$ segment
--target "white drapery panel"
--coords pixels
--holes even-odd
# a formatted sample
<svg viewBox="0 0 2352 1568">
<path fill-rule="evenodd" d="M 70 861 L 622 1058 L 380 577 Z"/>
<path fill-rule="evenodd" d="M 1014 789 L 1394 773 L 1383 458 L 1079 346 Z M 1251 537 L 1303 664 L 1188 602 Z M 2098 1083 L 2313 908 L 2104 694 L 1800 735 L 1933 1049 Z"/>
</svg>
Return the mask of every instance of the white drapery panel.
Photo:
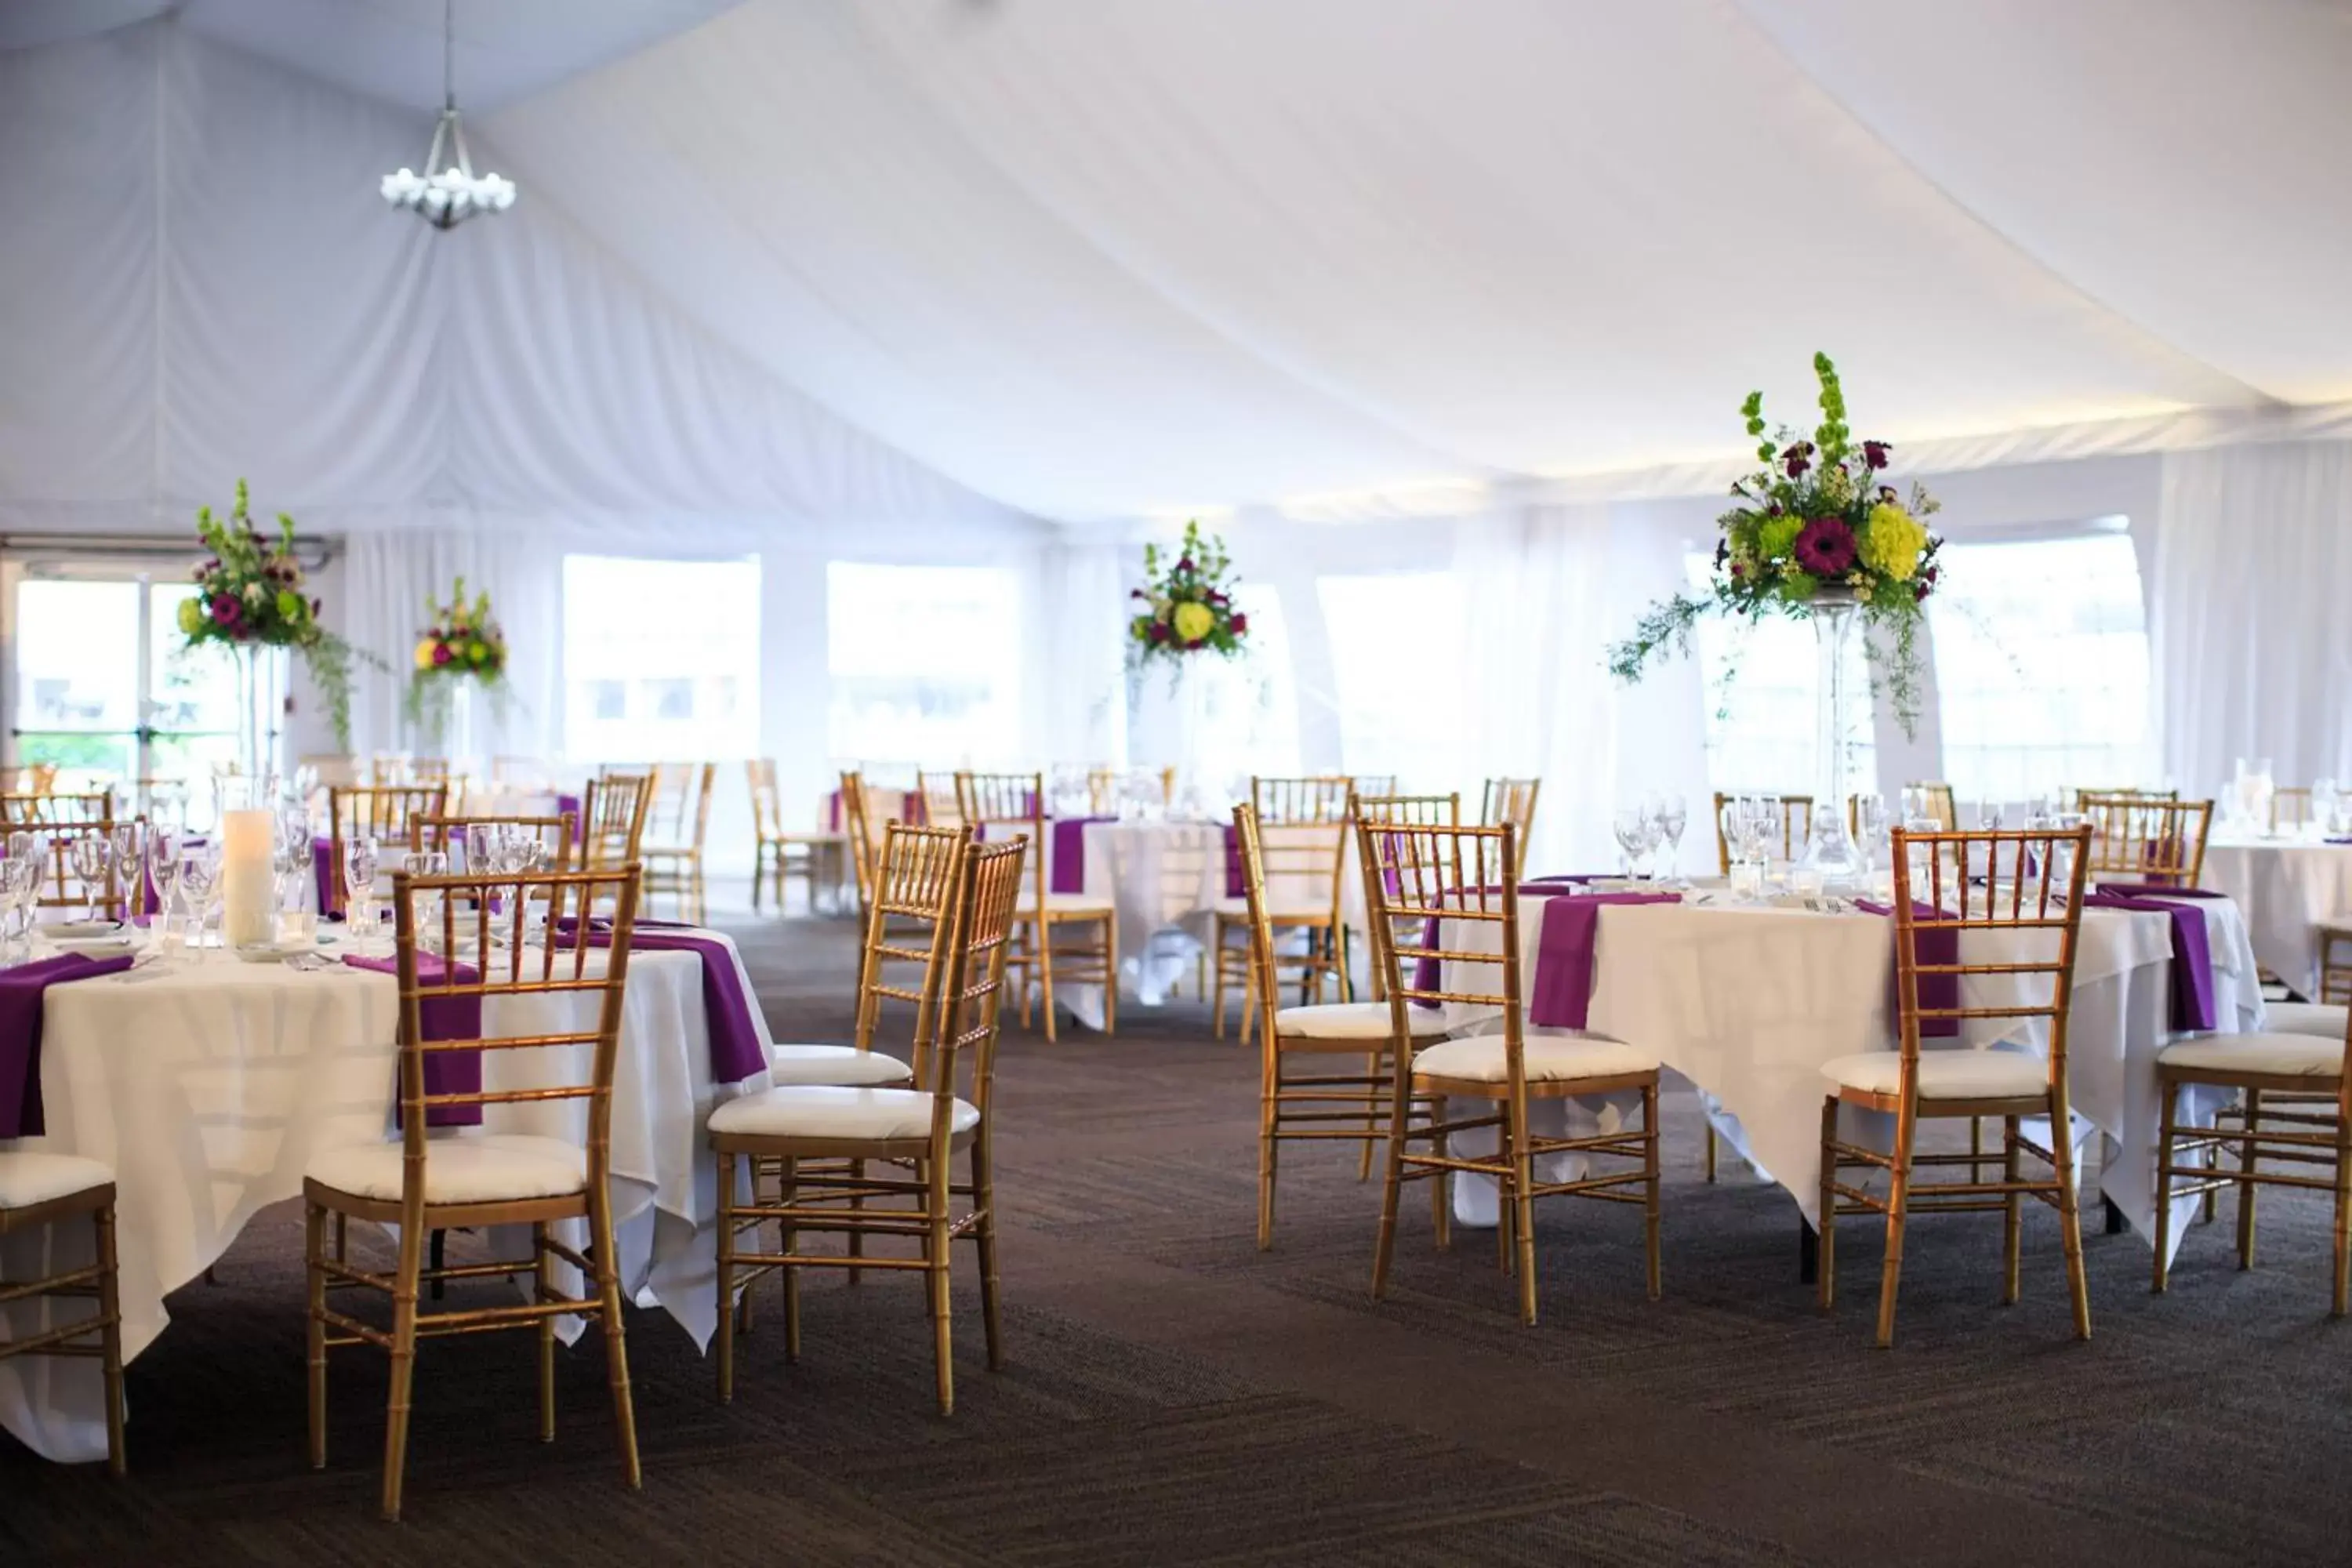
<svg viewBox="0 0 2352 1568">
<path fill-rule="evenodd" d="M 381 202 L 375 184 L 389 168 L 421 156 L 431 122 L 221 46 L 168 17 L 99 37 L 0 56 L 0 209 L 16 215 L 0 236 L 0 333 L 11 346 L 0 394 L 0 527 L 110 531 L 184 526 L 197 504 L 222 505 L 242 474 L 264 510 L 286 510 L 316 533 L 492 524 L 635 536 L 715 519 L 732 530 L 950 528 L 1020 535 L 1034 526 L 849 426 L 672 307 L 571 219 L 552 193 L 536 193 L 507 215 L 443 234 Z"/>
<path fill-rule="evenodd" d="M 1052 763 L 1093 764 L 1124 758 L 1128 742 L 1128 693 L 1124 667 L 1127 591 L 1132 580 L 1118 545 L 1071 539 L 1045 547 L 1036 557 L 1026 618 L 1034 631 L 1025 643 L 1030 666 L 1029 689 L 1042 699 L 1033 728 L 1032 754 Z"/>
<path fill-rule="evenodd" d="M 2151 548 L 2150 636 L 2166 771 L 2181 788 L 2202 795 L 2226 784 L 2238 757 L 2270 757 L 2280 784 L 2307 784 L 2317 777 L 2352 778 L 2352 616 L 2346 611 L 2346 584 L 2352 582 L 2352 442 L 2306 442 L 2262 445 L 2166 456 L 2160 508 Z"/>
</svg>

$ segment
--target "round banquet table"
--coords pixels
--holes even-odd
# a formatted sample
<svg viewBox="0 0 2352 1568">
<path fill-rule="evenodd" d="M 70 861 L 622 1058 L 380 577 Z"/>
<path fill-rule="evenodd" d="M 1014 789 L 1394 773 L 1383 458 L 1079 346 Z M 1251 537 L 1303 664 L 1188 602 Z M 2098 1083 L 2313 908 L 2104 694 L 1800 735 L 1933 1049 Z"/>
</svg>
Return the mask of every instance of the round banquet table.
<svg viewBox="0 0 2352 1568">
<path fill-rule="evenodd" d="M 1760 1176 L 1789 1190 L 1810 1226 L 1817 1223 L 1822 1107 L 1830 1089 L 1822 1065 L 1850 1053 L 1895 1048 L 1892 1007 L 1893 921 L 1882 916 L 1740 904 L 1704 892 L 1683 903 L 1603 905 L 1598 913 L 1588 1027 L 1648 1050 L 1709 1096 L 1716 1126 Z M 2068 1041 L 2070 1093 L 2078 1140 L 2094 1128 L 2107 1139 L 2100 1187 L 2145 1239 L 2154 1237 L 2155 1055 L 2176 1037 L 2170 1028 L 2171 918 L 2166 913 L 2092 908 L 2080 924 Z M 2206 920 L 2216 1024 L 2222 1032 L 2259 1030 L 2264 1011 L 2245 921 L 2226 899 L 2188 900 Z M 2047 1051 L 2047 1025 L 2042 1020 L 1964 1020 L 1960 1048 Z M 2017 954 L 2044 932 L 1966 932 L 1962 956 L 1971 963 Z M 1466 1224 L 1494 1224 L 1493 1183 L 1467 1176 L 1455 1181 L 1455 1212 Z M 1531 986 L 1541 957 L 1541 900 L 1522 900 L 1520 935 L 1522 984 Z M 1973 975 L 1963 982 L 1963 1005 L 2011 1005 L 2027 979 Z M 1453 922 L 1444 937 L 1448 948 L 1491 950 L 1500 932 L 1491 922 Z M 1623 1108 L 1546 1100 L 1540 1113 L 1576 1126 L 1623 1113 Z M 1495 969 L 1448 964 L 1447 988 L 1493 988 Z M 1848 1135 L 1886 1141 L 1892 1119 L 1846 1111 Z M 1456 1028 L 1492 1027 L 1492 1020 L 1458 1007 L 1446 1020 Z M 2190 1100 L 2189 1120 L 2210 1124 L 2219 1096 Z M 2176 1205 L 2176 1247 L 2195 1202 Z"/>
<path fill-rule="evenodd" d="M 134 1358 L 166 1328 L 165 1295 L 203 1275 L 262 1207 L 299 1196 L 306 1164 L 324 1149 L 393 1136 L 398 988 L 393 975 L 341 965 L 311 971 L 242 961 L 216 950 L 151 960 L 123 973 L 54 985 L 46 993 L 39 1071 L 47 1134 L 3 1145 L 89 1156 L 116 1170 L 123 1354 Z M 716 1177 L 702 1131 L 714 1103 L 766 1086 L 765 1073 L 725 1086 L 713 1081 L 699 954 L 643 949 L 632 954 L 613 1096 L 611 1181 L 624 1286 L 640 1304 L 659 1304 L 702 1344 L 715 1329 Z M 106 1454 L 98 1363 L 28 1357 L 0 1363 L 0 1425 L 50 1459 L 90 1461 Z M 599 993 L 488 998 L 483 1026 L 489 1036 L 593 1027 Z M 91 1257 L 89 1226 L 70 1224 L 8 1241 L 0 1273 L 13 1279 Z M 483 1131 L 584 1138 L 586 1107 L 574 1101 L 487 1106 Z M 516 1087 L 555 1068 L 548 1050 L 484 1052 L 485 1088 Z M 87 1304 L 30 1302 L 1 1310 L 18 1336 L 87 1310 Z M 324 953 L 389 954 L 385 937 L 334 943 Z M 772 1041 L 757 1005 L 751 1009 L 763 1056 Z"/>
<path fill-rule="evenodd" d="M 2302 996 L 2315 999 L 2319 996 L 2319 946 L 2314 925 L 2320 921 L 2352 917 L 2352 846 L 2287 838 L 2231 837 L 2218 837 L 2208 844 L 2203 868 L 2203 884 L 2228 895 L 2244 913 L 2256 959 Z"/>
</svg>

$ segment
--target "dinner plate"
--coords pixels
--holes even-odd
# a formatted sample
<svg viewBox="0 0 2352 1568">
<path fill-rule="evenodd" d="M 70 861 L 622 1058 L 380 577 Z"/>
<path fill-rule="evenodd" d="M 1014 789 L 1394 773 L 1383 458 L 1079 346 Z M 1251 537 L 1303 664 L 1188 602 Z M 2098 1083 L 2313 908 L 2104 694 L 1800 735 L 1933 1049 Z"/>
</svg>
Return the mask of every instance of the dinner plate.
<svg viewBox="0 0 2352 1568">
<path fill-rule="evenodd" d="M 128 931 L 117 930 L 110 934 L 79 937 L 62 937 L 47 933 L 50 942 L 61 952 L 93 956 L 101 956 L 132 951 L 135 945 L 132 936 Z"/>
<path fill-rule="evenodd" d="M 122 936 L 126 930 L 121 922 L 111 921 L 81 921 L 42 925 L 36 928 L 37 933 L 60 943 L 70 941 L 85 941 Z"/>
<path fill-rule="evenodd" d="M 232 951 L 241 962 L 259 963 L 282 963 L 299 954 L 312 952 L 312 943 L 299 942 L 253 944 L 236 946 Z"/>
</svg>

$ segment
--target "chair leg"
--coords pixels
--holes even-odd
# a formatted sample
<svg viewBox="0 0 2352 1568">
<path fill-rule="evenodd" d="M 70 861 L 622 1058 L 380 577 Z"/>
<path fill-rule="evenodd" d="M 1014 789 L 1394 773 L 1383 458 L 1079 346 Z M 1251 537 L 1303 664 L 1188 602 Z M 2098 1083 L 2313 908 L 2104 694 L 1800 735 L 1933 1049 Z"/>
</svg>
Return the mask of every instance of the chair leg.
<svg viewBox="0 0 2352 1568">
<path fill-rule="evenodd" d="M 796 1364 L 801 1355 L 800 1269 L 787 1263 L 782 1269 L 785 1318 L 785 1353 L 787 1364 Z M 798 1156 L 786 1156 L 782 1162 L 779 1206 L 789 1208 L 796 1202 Z M 789 1258 L 794 1253 L 798 1228 L 791 1220 L 779 1221 L 780 1255 Z"/>
<path fill-rule="evenodd" d="M 1834 1254 L 1838 1197 L 1834 1184 L 1838 1167 L 1835 1148 L 1839 1100 L 1833 1096 L 1824 1100 L 1822 1120 L 1821 1173 L 1818 1196 L 1817 1301 L 1820 1310 L 1828 1313 L 1834 1306 Z"/>
<path fill-rule="evenodd" d="M 934 1342 L 937 1390 L 940 1411 L 942 1416 L 953 1415 L 950 1271 L 951 1244 L 949 1216 L 949 1172 L 947 1150 L 940 1144 L 929 1161 L 929 1217 L 926 1250 Z"/>
<path fill-rule="evenodd" d="M 1044 1032 L 1049 1044 L 1056 1043 L 1057 1037 L 1056 1007 L 1054 995 L 1054 923 L 1041 912 L 1037 924 L 1040 942 L 1038 971 L 1041 980 Z"/>
<path fill-rule="evenodd" d="M 1514 1100 L 1507 1109 L 1507 1128 L 1510 1141 L 1511 1203 L 1516 1240 L 1521 1317 L 1524 1326 L 1534 1327 L 1538 1321 L 1538 1295 L 1533 1237 L 1531 1189 L 1533 1173 L 1527 1102 L 1521 1099 Z"/>
<path fill-rule="evenodd" d="M 1279 992 L 1272 975 L 1262 980 L 1254 965 L 1244 964 L 1242 973 L 1242 1007 L 1238 1037 L 1242 1047 L 1248 1047 L 1255 1037 L 1258 1013 L 1258 992 L 1263 983 Z"/>
<path fill-rule="evenodd" d="M 1374 1300 L 1383 1300 L 1392 1255 L 1402 1176 L 1410 1100 L 1408 1073 L 1391 1095 L 1391 1125 L 1380 1219 L 1377 1233 L 1371 1294 Z"/>
<path fill-rule="evenodd" d="M 2175 1149 L 2180 1087 L 2176 1081 L 2160 1083 L 2159 1108 L 2159 1133 L 2157 1152 L 2155 1194 L 2156 1199 L 2152 1293 L 2165 1293 L 2168 1281 L 2168 1259 L 2171 1244 Z"/>
<path fill-rule="evenodd" d="M 1212 1009 L 1213 1038 L 1222 1039 L 1224 1036 L 1224 992 L 1226 977 L 1225 950 L 1227 921 L 1223 914 L 1213 915 L 1212 928 L 1213 948 L 1209 957 L 1213 971 L 1209 994 Z"/>
<path fill-rule="evenodd" d="M 109 1201 L 95 1215 L 96 1239 L 100 1277 L 98 1281 L 101 1366 L 106 1408 L 109 1473 L 121 1479 L 127 1471 L 116 1215 L 114 1202 Z"/>
<path fill-rule="evenodd" d="M 2352 1300 L 2352 1108 L 2346 1107 L 2340 1089 L 2336 1132 L 2333 1226 L 2333 1290 L 2331 1310 L 2335 1317 L 2344 1317 Z"/>
<path fill-rule="evenodd" d="M 2021 1194 L 2012 1191 L 2005 1194 L 2003 1244 L 2004 1269 L 2002 1304 L 2013 1305 L 2020 1300 L 2021 1281 Z M 2003 1162 L 2004 1180 L 2013 1185 L 2021 1180 L 2020 1118 L 2012 1116 L 2004 1119 L 2003 1134 L 2004 1141 Z"/>
<path fill-rule="evenodd" d="M 992 1372 L 1001 1371 L 1003 1365 L 994 1213 L 992 1196 L 992 1161 L 984 1121 L 971 1147 L 973 1199 L 979 1213 L 975 1233 L 980 1267 L 984 1332 L 988 1368 Z"/>
<path fill-rule="evenodd" d="M 1359 1183 L 1367 1182 L 1370 1174 L 1374 1148 L 1378 1134 L 1378 1107 L 1375 1100 L 1368 1103 L 1364 1121 L 1364 1133 L 1360 1147 Z M 1382 1053 L 1373 1051 L 1366 1056 L 1366 1076 L 1368 1079 L 1378 1079 Z"/>
<path fill-rule="evenodd" d="M 1107 916 L 1101 922 L 1103 928 L 1104 1008 L 1106 1036 L 1116 1036 L 1120 986 L 1120 973 L 1116 918 Z"/>
<path fill-rule="evenodd" d="M 1275 1219 L 1281 1076 L 1279 1053 L 1272 1040 L 1263 1045 L 1259 1141 L 1257 1247 L 1261 1252 L 1271 1249 Z"/>
<path fill-rule="evenodd" d="M 733 1152 L 722 1151 L 717 1154 L 719 1194 L 716 1270 L 717 1341 L 715 1357 L 718 1397 L 722 1404 L 732 1402 L 735 1342 L 739 1323 L 734 1288 L 735 1257 L 738 1219 L 736 1208 L 737 1159 Z"/>
<path fill-rule="evenodd" d="M 1439 1166 L 1427 1180 L 1431 1189 L 1434 1244 L 1436 1250 L 1443 1252 L 1451 1250 L 1451 1184 L 1454 1175 Z M 1448 1139 L 1446 1133 L 1439 1132 L 1431 1135 L 1433 1153 L 1443 1159 L 1448 1152 Z M 1397 1070 L 1403 1079 L 1409 1096 L 1411 1070 L 1409 1061 L 1400 1064 Z M 1431 1121 L 1440 1120 L 1440 1113 L 1433 1112 Z M 1408 1100 L 1408 1120 L 1410 1116 L 1410 1104 Z"/>
<path fill-rule="evenodd" d="M 1643 1089 L 1645 1200 L 1644 1205 L 1644 1235 L 1647 1291 L 1650 1300 L 1658 1300 L 1662 1294 L 1660 1136 L 1658 1118 L 1659 1089 L 1654 1081 Z"/>
<path fill-rule="evenodd" d="M 761 911 L 762 905 L 762 885 L 766 878 L 768 860 L 768 846 L 763 839 L 755 848 L 755 861 L 751 888 L 752 910 L 756 914 Z M 780 885 L 778 900 L 781 913 L 782 901 Z"/>
<path fill-rule="evenodd" d="M 623 1300 L 618 1282 L 618 1260 L 608 1192 L 590 1193 L 592 1226 L 597 1246 L 594 1260 L 602 1304 L 601 1325 L 606 1344 L 608 1376 L 614 1409 L 614 1420 L 625 1484 L 633 1490 L 642 1487 L 642 1475 L 625 1347 Z"/>
<path fill-rule="evenodd" d="M 420 1283 L 424 1264 L 424 1237 L 418 1227 L 405 1225 L 401 1227 L 400 1251 L 394 1282 L 394 1323 L 381 1507 L 382 1517 L 392 1523 L 399 1521 L 403 1500 L 406 1445 L 410 1423 Z"/>
<path fill-rule="evenodd" d="M 322 1265 L 325 1210 L 317 1205 L 307 1205 L 305 1232 L 309 1456 L 312 1469 L 322 1469 L 326 1463 L 326 1395 L 327 1353 L 325 1324 L 321 1316 L 326 1304 L 326 1281 Z"/>
<path fill-rule="evenodd" d="M 849 1167 L 853 1186 L 847 1205 L 853 1212 L 853 1220 L 861 1218 L 866 1201 L 864 1192 L 855 1189 L 862 1184 L 865 1179 L 866 1161 L 854 1159 Z M 845 1251 L 853 1258 L 863 1258 L 865 1247 L 865 1234 L 862 1228 L 854 1226 L 846 1234 Z M 864 1270 L 852 1266 L 846 1270 L 847 1285 L 854 1288 L 861 1283 Z"/>
<path fill-rule="evenodd" d="M 2054 1084 L 2051 1097 L 2052 1151 L 2056 1162 L 2056 1177 L 2060 1190 L 2060 1221 L 2075 1338 L 2086 1342 L 2091 1336 L 2087 1279 L 2082 1240 L 2070 1101 L 2064 1082 Z"/>
<path fill-rule="evenodd" d="M 2253 1268 L 2257 1184 L 2253 1178 L 2258 1164 L 2257 1142 L 2261 1099 L 2261 1090 L 2250 1088 L 2246 1092 L 2243 1129 L 2247 1140 L 2240 1145 L 2241 1181 L 2238 1185 L 2237 1242 L 2240 1269 L 2248 1270 Z"/>
<path fill-rule="evenodd" d="M 556 1406 L 555 1375 L 557 1342 L 555 1319 L 542 1317 L 537 1325 L 540 1414 L 540 1441 L 551 1444 L 555 1436 Z M 554 1255 L 549 1249 L 545 1222 L 535 1222 L 532 1226 L 532 1244 L 535 1261 L 535 1300 L 542 1303 L 558 1298 Z"/>
<path fill-rule="evenodd" d="M 1874 1344 L 1879 1348 L 1891 1348 L 1900 1278 L 1904 1236 L 1907 1218 L 1907 1201 L 1916 1126 L 1916 1110 L 1907 1105 L 1898 1114 L 1895 1150 L 1890 1176 L 1885 1257 Z"/>
</svg>

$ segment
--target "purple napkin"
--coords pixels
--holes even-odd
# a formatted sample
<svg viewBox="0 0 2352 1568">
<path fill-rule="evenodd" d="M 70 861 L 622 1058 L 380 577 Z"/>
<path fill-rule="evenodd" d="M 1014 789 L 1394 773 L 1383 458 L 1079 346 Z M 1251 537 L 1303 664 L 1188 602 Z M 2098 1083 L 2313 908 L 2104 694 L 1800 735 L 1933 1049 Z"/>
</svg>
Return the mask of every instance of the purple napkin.
<svg viewBox="0 0 2352 1568">
<path fill-rule="evenodd" d="M 1601 906 L 1680 902 L 1679 893 L 1611 892 L 1596 894 L 1564 894 L 1545 898 L 1537 960 L 1528 1005 L 1528 1023 L 1543 1027 L 1584 1028 L 1587 1025 L 1592 982 L 1593 952 Z"/>
<path fill-rule="evenodd" d="M 1225 857 L 1225 893 L 1228 898 L 1243 898 L 1246 896 L 1247 887 L 1236 829 L 1228 824 L 1223 830 Z"/>
<path fill-rule="evenodd" d="M 1056 893 L 1083 894 L 1085 887 L 1084 842 L 1085 829 L 1088 824 L 1118 821 L 1117 817 L 1090 816 L 1055 819 L 1052 825 L 1052 855 L 1050 875 L 1050 890 Z"/>
<path fill-rule="evenodd" d="M 482 1038 L 482 997 L 474 994 L 425 996 L 420 1003 L 420 1025 L 425 1041 Z M 423 1055 L 425 1089 L 427 1095 L 480 1092 L 483 1084 L 479 1051 L 438 1051 Z M 428 1106 L 428 1127 L 481 1125 L 484 1108 L 478 1104 Z M 347 953 L 341 961 L 349 967 L 397 975 L 398 963 L 395 957 L 366 957 Z M 436 983 L 444 978 L 443 961 L 436 955 L 420 952 L 416 956 L 418 979 Z M 479 974 L 469 965 L 458 963 L 449 976 L 456 984 L 478 984 Z M 395 1089 L 395 1122 L 401 1116 Z"/>
<path fill-rule="evenodd" d="M 1914 930 L 1916 964 L 1955 966 L 1959 961 L 1959 931 L 1956 929 Z M 1924 1011 L 1957 1011 L 1960 1005 L 1959 976 L 1953 973 L 1921 973 L 1916 976 L 1917 1005 Z M 1922 1037 L 1958 1038 L 1960 1020 L 1954 1018 L 1923 1018 L 1919 1031 Z M 1890 1015 L 1899 1026 L 1899 954 L 1890 973 Z M 1950 918 L 1932 906 L 1916 900 L 1911 907 L 1915 919 Z M 1894 911 L 1890 904 L 1858 900 L 1855 906 L 1874 915 L 1891 917 Z"/>
<path fill-rule="evenodd" d="M 2103 888 L 2099 892 L 2084 895 L 2084 907 L 2168 913 L 2171 921 L 2170 1023 L 2175 1032 L 2210 1031 L 2217 1027 L 2209 941 L 2202 911 L 2190 904 L 2168 901 L 2184 889 L 2166 889 L 2162 898 L 2132 897 Z"/>
<path fill-rule="evenodd" d="M 554 797 L 556 816 L 570 815 L 572 818 L 572 839 L 574 843 L 584 842 L 586 825 L 581 814 L 581 799 L 577 795 L 558 793 Z M 837 796 L 835 813 L 837 817 Z"/>
<path fill-rule="evenodd" d="M 2162 883 L 2100 881 L 2094 891 L 2104 894 L 2110 893 L 2131 897 L 2157 897 L 2166 899 L 2225 899 L 2227 894 L 2218 890 L 2189 887 L 2179 887 Z"/>
<path fill-rule="evenodd" d="M 691 951 L 700 956 L 710 1063 L 714 1082 L 735 1083 L 768 1069 L 768 1064 L 732 951 L 724 941 L 712 936 L 691 934 L 697 928 L 678 922 L 639 921 L 632 930 L 632 951 Z M 610 946 L 610 922 L 601 918 L 591 921 L 586 940 L 592 947 Z M 561 934 L 571 935 L 577 931 L 577 919 L 567 917 L 558 924 Z"/>
<path fill-rule="evenodd" d="M 130 953 L 100 959 L 79 953 L 66 953 L 0 973 L 0 1138 L 39 1136 L 45 1131 L 39 1072 L 46 991 L 52 984 L 127 970 L 134 961 Z"/>
</svg>

